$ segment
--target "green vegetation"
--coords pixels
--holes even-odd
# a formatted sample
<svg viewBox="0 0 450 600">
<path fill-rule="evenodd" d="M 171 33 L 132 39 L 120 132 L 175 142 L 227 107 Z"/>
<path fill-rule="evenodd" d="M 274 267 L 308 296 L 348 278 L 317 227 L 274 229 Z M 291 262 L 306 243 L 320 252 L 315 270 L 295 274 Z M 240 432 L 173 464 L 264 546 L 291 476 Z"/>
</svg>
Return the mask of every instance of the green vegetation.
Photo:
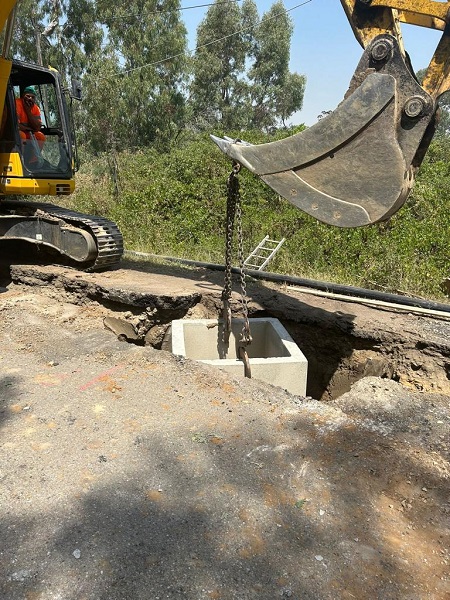
<svg viewBox="0 0 450 600">
<path fill-rule="evenodd" d="M 72 75 L 83 81 L 84 103 L 77 104 L 75 117 L 83 167 L 77 177 L 77 193 L 66 201 L 79 210 L 109 216 L 121 227 L 127 249 L 205 261 L 223 262 L 226 183 L 231 165 L 203 132 L 233 135 L 257 143 L 292 133 L 283 126 L 302 105 L 306 77 L 289 71 L 292 22 L 281 1 L 275 1 L 266 13 L 260 16 L 254 0 L 245 0 L 240 4 L 214 0 L 198 29 L 195 53 L 188 52 L 180 0 L 22 0 L 18 6 L 18 19 L 13 41 L 14 57 L 56 67 L 68 84 Z M 287 203 L 244 169 L 241 175 L 245 253 L 249 253 L 265 236 L 288 239 L 270 269 L 287 274 L 443 299 L 439 283 L 449 275 L 448 237 L 450 218 L 447 205 L 450 194 L 450 103 L 447 95 L 442 98 L 443 118 L 409 201 L 388 223 L 360 229 L 342 230 L 318 222 Z"/>
<path fill-rule="evenodd" d="M 434 140 L 418 177 L 414 191 L 405 205 L 388 223 L 355 229 L 340 229 L 322 224 L 292 206 L 244 169 L 240 175 L 243 210 L 244 252 L 249 253 L 266 234 L 275 239 L 287 238 L 281 252 L 270 265 L 270 270 L 297 276 L 440 299 L 444 298 L 440 288 L 441 281 L 449 275 L 450 253 L 448 242 L 450 215 L 447 207 L 450 196 L 450 139 L 441 135 Z M 226 204 L 226 180 L 230 170 L 230 164 L 206 135 L 191 136 L 181 139 L 167 154 L 151 149 L 116 154 L 114 162 L 110 155 L 84 157 L 82 169 L 77 178 L 78 190 L 70 201 L 79 210 L 107 215 L 118 223 L 123 232 L 127 249 L 191 259 L 224 263 L 224 227 Z M 246 140 L 256 143 L 263 141 L 262 134 L 248 134 Z"/>
</svg>

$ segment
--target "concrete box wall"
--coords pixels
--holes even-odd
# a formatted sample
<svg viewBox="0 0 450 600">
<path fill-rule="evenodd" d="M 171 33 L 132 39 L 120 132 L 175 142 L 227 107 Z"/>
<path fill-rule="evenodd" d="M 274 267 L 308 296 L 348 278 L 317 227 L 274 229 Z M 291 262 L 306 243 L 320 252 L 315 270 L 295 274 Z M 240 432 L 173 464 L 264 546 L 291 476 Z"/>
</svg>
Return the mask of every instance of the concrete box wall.
<svg viewBox="0 0 450 600">
<path fill-rule="evenodd" d="M 304 396 L 306 392 L 307 372 L 307 360 L 286 330 L 277 319 L 270 318 L 250 319 L 252 342 L 247 348 L 252 377 L 283 388 L 294 394 Z M 226 352 L 222 341 L 223 323 L 217 320 L 200 319 L 173 321 L 171 329 L 171 353 L 216 366 L 236 376 L 245 375 L 242 361 L 237 358 L 237 347 L 244 319 L 233 319 L 228 352 Z"/>
</svg>

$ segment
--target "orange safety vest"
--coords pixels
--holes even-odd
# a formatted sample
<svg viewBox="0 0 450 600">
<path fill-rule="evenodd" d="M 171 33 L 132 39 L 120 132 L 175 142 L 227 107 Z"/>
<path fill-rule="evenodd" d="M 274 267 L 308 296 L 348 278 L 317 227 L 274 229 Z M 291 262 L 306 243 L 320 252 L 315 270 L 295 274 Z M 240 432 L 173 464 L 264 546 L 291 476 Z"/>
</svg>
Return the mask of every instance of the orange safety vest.
<svg viewBox="0 0 450 600">
<path fill-rule="evenodd" d="M 19 124 L 26 125 L 24 126 L 29 126 L 27 114 L 25 110 L 22 98 L 16 98 L 15 102 L 16 104 L 16 110 L 18 118 Z M 39 118 L 39 121 L 41 121 L 40 117 L 41 113 L 39 108 L 35 103 L 31 108 L 31 114 L 34 116 Z"/>
</svg>

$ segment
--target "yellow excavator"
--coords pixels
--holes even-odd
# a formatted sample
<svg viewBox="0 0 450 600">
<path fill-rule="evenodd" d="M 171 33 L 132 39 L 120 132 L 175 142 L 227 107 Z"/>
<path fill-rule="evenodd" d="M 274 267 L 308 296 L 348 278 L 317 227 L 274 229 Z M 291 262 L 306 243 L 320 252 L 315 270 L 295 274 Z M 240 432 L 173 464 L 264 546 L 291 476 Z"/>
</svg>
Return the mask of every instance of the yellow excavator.
<svg viewBox="0 0 450 600">
<path fill-rule="evenodd" d="M 110 267 L 118 262 L 123 253 L 123 238 L 116 224 L 102 217 L 81 214 L 49 203 L 33 202 L 20 197 L 31 195 L 61 196 L 70 194 L 75 190 L 74 175 L 77 165 L 75 137 L 67 97 L 81 99 L 81 86 L 73 80 L 71 90 L 63 89 L 59 73 L 53 69 L 9 59 L 9 54 L 13 32 L 17 0 L 0 0 L 0 30 L 3 34 L 3 45 L 0 60 L 0 244 L 9 249 L 13 240 L 30 244 L 48 252 L 40 252 L 44 260 L 67 262 L 83 269 L 96 270 Z M 32 127 L 27 121 L 37 118 L 24 111 L 24 99 L 27 93 L 33 101 L 33 115 L 40 115 Z M 1 249 L 0 256 L 4 256 L 5 250 Z"/>
<path fill-rule="evenodd" d="M 212 137 L 219 148 L 237 163 L 247 168 L 288 201 L 322 222 L 341 227 L 358 227 L 386 220 L 403 205 L 414 183 L 415 176 L 435 131 L 439 97 L 449 89 L 450 55 L 450 2 L 427 0 L 340 0 L 355 36 L 364 50 L 344 99 L 333 112 L 308 129 L 283 140 L 255 146 L 235 139 Z M 402 42 L 401 23 L 431 28 L 442 31 L 439 43 L 427 69 L 422 85 L 418 81 Z"/>
</svg>

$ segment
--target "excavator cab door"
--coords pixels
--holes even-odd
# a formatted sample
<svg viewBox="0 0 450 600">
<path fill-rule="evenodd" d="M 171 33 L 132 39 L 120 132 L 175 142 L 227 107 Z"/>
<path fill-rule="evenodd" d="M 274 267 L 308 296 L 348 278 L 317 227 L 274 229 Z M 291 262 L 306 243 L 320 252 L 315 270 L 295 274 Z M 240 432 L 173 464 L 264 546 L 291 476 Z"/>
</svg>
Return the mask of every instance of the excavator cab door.
<svg viewBox="0 0 450 600">
<path fill-rule="evenodd" d="M 5 165 L 9 165 L 9 177 L 32 177 L 38 179 L 72 179 L 74 170 L 73 159 L 73 137 L 68 116 L 67 106 L 61 88 L 59 74 L 53 70 L 13 60 L 5 107 L 4 125 L 1 132 L 0 147 L 0 160 L 4 171 Z M 23 91 L 27 87 L 32 87 L 36 93 L 36 104 L 39 109 L 43 127 L 37 132 L 21 132 L 19 128 L 18 103 Z"/>
</svg>

